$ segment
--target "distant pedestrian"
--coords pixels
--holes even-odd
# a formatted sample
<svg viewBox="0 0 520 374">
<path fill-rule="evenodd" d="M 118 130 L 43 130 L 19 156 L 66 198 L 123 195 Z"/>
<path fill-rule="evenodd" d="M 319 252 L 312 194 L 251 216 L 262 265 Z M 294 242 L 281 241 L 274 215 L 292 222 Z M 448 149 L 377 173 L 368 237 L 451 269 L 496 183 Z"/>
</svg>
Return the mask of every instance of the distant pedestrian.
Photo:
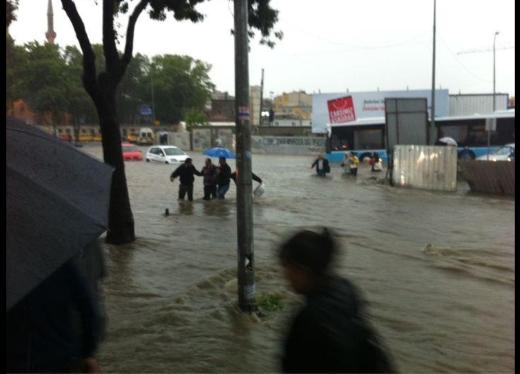
<svg viewBox="0 0 520 374">
<path fill-rule="evenodd" d="M 286 278 L 294 291 L 304 296 L 305 302 L 292 321 L 284 346 L 282 361 L 283 372 L 338 372 L 355 373 L 394 372 L 393 363 L 381 340 L 365 314 L 365 303 L 358 288 L 349 281 L 334 274 L 331 269 L 338 249 L 336 242 L 328 230 L 324 229 L 321 234 L 305 230 L 296 233 L 280 247 L 279 256 Z"/>
<path fill-rule="evenodd" d="M 350 152 L 346 151 L 344 155 L 344 159 L 342 163 L 341 162 L 341 167 L 343 167 L 345 173 L 350 173 Z"/>
<path fill-rule="evenodd" d="M 210 158 L 206 158 L 205 165 L 202 169 L 201 172 L 203 176 L 204 192 L 204 200 L 209 200 L 217 198 L 217 185 L 216 181 L 217 175 L 217 168 L 212 162 Z"/>
<path fill-rule="evenodd" d="M 329 161 L 320 154 L 316 160 L 315 160 L 311 166 L 311 168 L 316 168 L 316 172 L 318 176 L 322 176 L 322 177 L 326 176 L 326 174 L 330 172 L 330 170 Z"/>
<path fill-rule="evenodd" d="M 217 173 L 217 199 L 225 199 L 225 195 L 229 189 L 230 185 L 231 175 L 232 174 L 230 166 L 226 162 L 225 157 L 219 157 L 219 165 Z"/>
<path fill-rule="evenodd" d="M 381 171 L 380 167 L 379 169 L 379 164 L 380 160 L 379 156 L 377 152 L 373 152 L 370 157 L 369 163 L 371 167 L 371 170 L 372 172 Z"/>
<path fill-rule="evenodd" d="M 32 372 L 77 373 L 81 372 L 100 373 L 99 365 L 94 357 L 100 338 L 100 312 L 87 281 L 83 276 L 75 259 L 71 259 L 63 265 L 8 311 L 6 323 L 6 372 Z M 80 322 L 81 326 L 75 324 Z"/>
<path fill-rule="evenodd" d="M 357 156 L 354 152 L 350 152 L 349 161 L 349 163 L 350 171 L 353 176 L 357 176 L 357 173 L 360 162 L 358 157 Z"/>
<path fill-rule="evenodd" d="M 183 164 L 181 165 L 171 174 L 170 179 L 173 182 L 176 177 L 180 177 L 180 182 L 178 196 L 178 200 L 183 200 L 187 192 L 189 202 L 190 201 L 193 201 L 193 191 L 194 175 L 201 176 L 203 175 L 193 166 L 191 158 L 187 158 Z"/>
</svg>

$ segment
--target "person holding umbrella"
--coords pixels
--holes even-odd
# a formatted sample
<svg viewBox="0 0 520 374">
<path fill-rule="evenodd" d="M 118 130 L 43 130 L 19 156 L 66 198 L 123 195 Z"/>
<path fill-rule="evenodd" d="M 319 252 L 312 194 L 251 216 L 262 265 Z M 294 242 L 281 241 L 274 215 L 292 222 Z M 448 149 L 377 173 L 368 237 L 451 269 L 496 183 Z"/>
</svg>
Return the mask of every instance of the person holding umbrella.
<svg viewBox="0 0 520 374">
<path fill-rule="evenodd" d="M 101 327 L 100 311 L 93 293 L 94 289 L 85 279 L 83 273 L 90 265 L 81 270 L 77 258 L 81 251 L 89 251 L 89 244 L 107 230 L 110 193 L 113 168 L 91 157 L 37 128 L 8 117 L 6 123 L 6 242 L 5 250 L 6 268 L 6 351 L 8 372 L 99 372 L 99 367 L 94 356 L 100 341 Z"/>
<path fill-rule="evenodd" d="M 221 199 L 225 199 L 225 195 L 229 189 L 231 177 L 232 172 L 230 166 L 226 162 L 226 157 L 219 157 L 219 165 L 217 175 L 217 198 L 223 200 Z"/>
<path fill-rule="evenodd" d="M 193 166 L 191 158 L 187 158 L 184 163 L 177 168 L 171 175 L 170 178 L 171 182 L 173 182 L 175 178 L 180 177 L 180 182 L 178 196 L 178 200 L 183 200 L 187 192 L 189 202 L 190 201 L 193 201 L 193 191 L 194 175 L 200 176 L 204 175 L 200 172 Z"/>
<path fill-rule="evenodd" d="M 94 354 L 100 341 L 101 331 L 101 314 L 99 308 L 86 280 L 81 273 L 76 261 L 73 259 L 68 261 L 41 283 L 19 302 L 8 311 L 6 324 L 7 328 L 6 341 L 7 372 L 52 372 L 57 373 L 78 372 L 99 373 L 100 369 Z M 74 318 L 79 311 L 81 325 L 77 327 Z"/>
</svg>

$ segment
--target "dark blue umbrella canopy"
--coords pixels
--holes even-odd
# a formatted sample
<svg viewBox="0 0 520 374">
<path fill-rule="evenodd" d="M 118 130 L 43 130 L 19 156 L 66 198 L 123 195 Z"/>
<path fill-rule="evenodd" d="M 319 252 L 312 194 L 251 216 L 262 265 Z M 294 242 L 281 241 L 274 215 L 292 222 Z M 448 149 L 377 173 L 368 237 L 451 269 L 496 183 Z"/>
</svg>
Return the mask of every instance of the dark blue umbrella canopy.
<svg viewBox="0 0 520 374">
<path fill-rule="evenodd" d="M 210 157 L 214 157 L 216 158 L 223 157 L 227 159 L 235 159 L 236 157 L 235 153 L 232 151 L 226 148 L 222 147 L 213 147 L 215 148 L 211 148 L 204 150 L 203 154 Z"/>
<path fill-rule="evenodd" d="M 6 253 L 6 306 L 8 310 L 63 264 L 105 231 L 107 226 L 111 179 L 113 168 L 91 157 L 43 131 L 12 118 L 7 118 L 6 123 Z"/>
</svg>

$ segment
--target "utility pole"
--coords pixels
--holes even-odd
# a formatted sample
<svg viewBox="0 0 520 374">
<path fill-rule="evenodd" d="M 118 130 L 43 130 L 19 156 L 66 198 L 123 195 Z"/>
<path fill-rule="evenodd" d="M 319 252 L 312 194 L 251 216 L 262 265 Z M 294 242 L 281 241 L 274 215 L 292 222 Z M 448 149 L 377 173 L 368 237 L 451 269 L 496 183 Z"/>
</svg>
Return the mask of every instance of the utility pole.
<svg viewBox="0 0 520 374">
<path fill-rule="evenodd" d="M 260 98 L 260 108 L 259 113 L 260 111 L 259 118 L 259 126 L 263 125 L 262 124 L 262 115 L 263 101 L 263 97 L 264 79 L 264 70 L 262 67 L 261 74 L 261 79 Z"/>
<path fill-rule="evenodd" d="M 493 44 L 493 114 L 496 110 L 496 97 L 495 99 L 496 91 L 496 71 L 495 67 L 496 57 L 495 59 L 496 51 L 496 47 L 495 49 L 496 41 L 496 36 L 500 34 L 499 33 L 497 30 L 494 35 Z"/>
<path fill-rule="evenodd" d="M 495 54 L 496 49 L 495 47 L 496 41 L 496 37 L 499 33 L 497 30 L 494 34 L 493 45 L 493 106 L 492 104 L 493 111 L 493 115 L 495 114 L 496 108 L 496 76 L 495 61 L 496 61 L 495 57 L 496 53 Z M 488 127 L 487 132 L 487 140 L 488 146 L 487 159 L 489 162 L 490 146 L 491 128 Z M 493 117 L 492 122 L 496 121 L 495 117 L 494 119 Z"/>
<path fill-rule="evenodd" d="M 235 90 L 236 134 L 237 198 L 237 231 L 238 253 L 238 269 L 237 273 L 238 285 L 238 296 L 239 306 L 242 311 L 251 313 L 256 310 L 256 297 L 253 242 L 252 188 L 251 159 L 251 139 L 249 93 L 248 48 L 248 0 L 234 0 L 235 72 Z"/>
<path fill-rule="evenodd" d="M 436 52 L 436 0 L 434 0 L 433 28 L 433 51 L 432 74 L 432 79 L 431 102 L 431 119 L 430 130 L 428 133 L 429 144 L 433 144 L 433 140 L 434 139 L 430 140 L 430 134 L 434 133 L 435 125 L 435 74 Z"/>
</svg>

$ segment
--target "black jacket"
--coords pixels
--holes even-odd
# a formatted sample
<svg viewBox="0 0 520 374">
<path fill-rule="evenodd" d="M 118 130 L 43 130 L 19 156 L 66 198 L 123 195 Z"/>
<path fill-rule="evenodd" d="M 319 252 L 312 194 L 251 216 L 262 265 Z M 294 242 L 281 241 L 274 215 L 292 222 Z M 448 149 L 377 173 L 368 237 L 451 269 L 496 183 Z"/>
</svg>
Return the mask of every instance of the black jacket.
<svg viewBox="0 0 520 374">
<path fill-rule="evenodd" d="M 190 185 L 194 183 L 194 175 L 201 176 L 202 176 L 202 172 L 201 174 L 193 165 L 182 164 L 171 174 L 171 178 L 181 177 L 180 178 L 180 183 L 184 185 Z"/>
<path fill-rule="evenodd" d="M 329 278 L 325 284 L 316 291 L 306 297 L 306 304 L 295 317 L 286 340 L 282 364 L 284 372 L 393 372 L 391 361 L 378 341 L 378 337 L 364 314 L 363 302 L 357 289 L 348 280 L 339 278 Z"/>
<path fill-rule="evenodd" d="M 323 170 L 327 173 L 331 172 L 330 171 L 330 167 L 329 162 L 328 160 L 324 158 L 323 161 Z M 312 167 L 316 166 L 316 170 L 317 174 L 320 170 L 319 167 L 319 159 L 316 159 L 311 166 Z"/>
<path fill-rule="evenodd" d="M 217 179 L 216 178 L 217 185 L 225 185 L 230 183 L 231 175 L 232 174 L 230 166 L 227 163 L 222 166 L 221 164 L 218 168 Z"/>
<path fill-rule="evenodd" d="M 87 282 L 82 276 L 77 264 L 70 260 L 51 275 L 25 297 L 8 312 L 6 324 L 7 329 L 6 338 L 7 371 L 40 372 L 68 372 L 77 368 L 81 359 L 93 356 L 99 342 L 100 328 L 100 319 L 99 310 Z M 79 321 L 81 326 L 76 325 Z"/>
</svg>

